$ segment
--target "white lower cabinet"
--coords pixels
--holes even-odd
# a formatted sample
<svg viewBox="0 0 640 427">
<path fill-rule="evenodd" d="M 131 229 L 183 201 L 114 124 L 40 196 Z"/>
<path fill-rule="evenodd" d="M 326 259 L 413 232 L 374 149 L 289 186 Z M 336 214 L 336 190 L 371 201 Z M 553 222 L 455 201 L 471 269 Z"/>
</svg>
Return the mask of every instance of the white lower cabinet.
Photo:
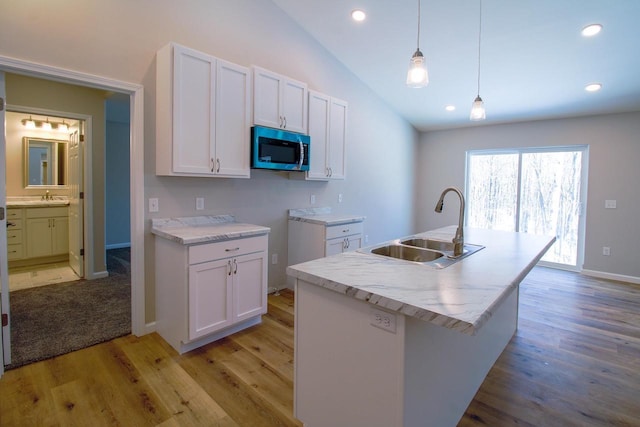
<svg viewBox="0 0 640 427">
<path fill-rule="evenodd" d="M 358 249 L 362 246 L 363 236 L 363 221 L 335 225 L 331 225 L 293 220 L 289 220 L 288 231 L 288 264 L 292 265 L 320 258 Z"/>
<path fill-rule="evenodd" d="M 157 332 L 179 352 L 183 353 L 258 323 L 267 308 L 267 259 L 268 235 L 188 246 L 163 238 L 156 238 L 156 274 Z"/>
</svg>

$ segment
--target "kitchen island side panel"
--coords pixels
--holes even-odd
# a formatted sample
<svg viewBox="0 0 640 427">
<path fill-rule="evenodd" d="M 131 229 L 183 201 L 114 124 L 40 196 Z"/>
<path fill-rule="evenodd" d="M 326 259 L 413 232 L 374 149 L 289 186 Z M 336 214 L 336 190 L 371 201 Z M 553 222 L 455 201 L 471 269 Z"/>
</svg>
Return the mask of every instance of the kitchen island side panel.
<svg viewBox="0 0 640 427">
<path fill-rule="evenodd" d="M 518 302 L 519 285 L 496 310 L 482 328 L 474 336 L 465 334 L 411 317 L 406 318 L 405 383 L 404 395 L 405 400 L 404 419 L 403 427 L 452 427 L 456 426 L 490 370 L 515 333 L 517 326 Z"/>
<path fill-rule="evenodd" d="M 304 423 L 305 427 L 348 426 L 353 427 L 385 427 L 402 425 L 404 354 L 404 315 L 396 315 L 396 334 L 371 325 L 371 305 L 297 279 L 295 290 L 295 357 L 294 415 Z"/>
</svg>

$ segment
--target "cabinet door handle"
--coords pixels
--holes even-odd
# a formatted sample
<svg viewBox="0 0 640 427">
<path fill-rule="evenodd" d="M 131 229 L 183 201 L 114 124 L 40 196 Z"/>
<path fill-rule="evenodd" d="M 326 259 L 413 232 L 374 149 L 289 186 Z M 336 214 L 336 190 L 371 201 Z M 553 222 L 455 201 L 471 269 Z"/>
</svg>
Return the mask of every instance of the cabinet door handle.
<svg viewBox="0 0 640 427">
<path fill-rule="evenodd" d="M 327 167 L 325 172 L 325 176 L 329 177 L 330 176 L 329 173 L 329 168 Z"/>
<path fill-rule="evenodd" d="M 239 250 L 240 248 L 238 247 L 236 247 L 232 249 L 225 249 L 225 252 L 234 252 Z"/>
<path fill-rule="evenodd" d="M 216 173 L 219 173 L 220 171 L 220 160 L 218 157 L 216 160 L 217 167 L 216 169 Z"/>
<path fill-rule="evenodd" d="M 348 229 L 343 229 L 343 233 L 346 233 L 350 231 L 350 229 L 346 228 Z"/>
<path fill-rule="evenodd" d="M 231 276 L 232 273 L 231 260 L 228 260 L 228 276 Z"/>
<path fill-rule="evenodd" d="M 211 160 L 211 171 L 213 174 L 214 170 L 214 160 L 213 158 L 209 159 Z"/>
<path fill-rule="evenodd" d="M 17 226 L 16 225 L 16 224 L 11 222 L 7 222 L 6 224 L 6 228 L 13 227 Z"/>
<path fill-rule="evenodd" d="M 233 261 L 234 267 L 234 275 L 237 274 L 238 268 L 237 262 L 235 258 Z"/>
<path fill-rule="evenodd" d="M 284 127 L 286 130 L 287 126 L 287 120 L 285 115 L 284 117 Z"/>
</svg>

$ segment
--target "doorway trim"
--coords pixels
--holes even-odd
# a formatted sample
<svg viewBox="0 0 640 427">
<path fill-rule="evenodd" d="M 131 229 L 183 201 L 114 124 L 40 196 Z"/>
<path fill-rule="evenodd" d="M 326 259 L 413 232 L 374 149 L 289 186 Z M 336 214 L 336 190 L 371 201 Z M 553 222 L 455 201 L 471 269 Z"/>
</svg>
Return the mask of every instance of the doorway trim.
<svg viewBox="0 0 640 427">
<path fill-rule="evenodd" d="M 154 324 L 147 326 L 145 320 L 144 228 L 145 211 L 144 203 L 144 87 L 141 85 L 66 69 L 3 56 L 0 56 L 0 70 L 33 77 L 81 86 L 124 93 L 130 96 L 130 169 L 131 267 L 131 293 L 132 333 L 137 337 L 154 331 Z M 0 373 L 4 370 L 0 366 Z"/>
</svg>

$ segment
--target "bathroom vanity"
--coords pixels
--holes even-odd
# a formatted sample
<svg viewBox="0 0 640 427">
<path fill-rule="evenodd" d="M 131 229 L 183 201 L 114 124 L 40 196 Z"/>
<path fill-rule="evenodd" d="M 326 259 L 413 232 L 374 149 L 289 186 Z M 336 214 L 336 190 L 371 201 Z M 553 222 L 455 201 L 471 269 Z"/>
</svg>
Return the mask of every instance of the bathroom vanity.
<svg viewBox="0 0 640 427">
<path fill-rule="evenodd" d="M 290 266 L 286 272 L 295 279 L 295 360 L 294 415 L 308 427 L 333 425 L 379 427 L 397 426 L 412 427 L 456 425 L 492 366 L 517 329 L 519 284 L 556 239 L 551 237 L 465 228 L 464 233 L 468 242 L 485 247 L 445 267 L 432 261 L 414 262 L 374 253 L 370 250 L 350 252 Z M 403 239 L 428 239 L 452 242 L 457 227 L 447 227 Z"/>
</svg>

